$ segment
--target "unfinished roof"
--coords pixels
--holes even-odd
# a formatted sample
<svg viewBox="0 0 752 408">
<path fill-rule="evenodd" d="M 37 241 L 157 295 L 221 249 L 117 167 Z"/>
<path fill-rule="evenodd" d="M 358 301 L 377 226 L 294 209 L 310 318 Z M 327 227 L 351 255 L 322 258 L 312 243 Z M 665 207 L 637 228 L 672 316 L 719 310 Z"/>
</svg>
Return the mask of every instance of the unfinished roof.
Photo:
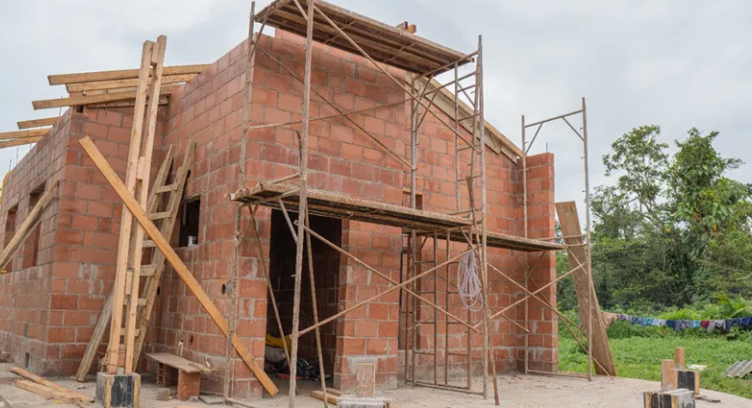
<svg viewBox="0 0 752 408">
<path fill-rule="evenodd" d="M 443 46 L 397 28 L 322 1 L 316 0 L 315 7 L 330 19 L 376 61 L 415 73 L 442 72 L 452 67 L 453 62 L 461 60 L 460 65 L 471 61 L 471 58 L 460 52 Z M 306 21 L 293 1 L 286 0 L 276 0 L 256 15 L 255 20 L 262 23 L 267 18 L 267 24 L 305 37 L 306 33 Z M 314 15 L 313 40 L 355 54 L 361 54 L 347 39 L 339 35 L 320 13 Z M 298 0 L 306 9 L 307 0 Z"/>
<path fill-rule="evenodd" d="M 346 195 L 334 192 L 308 188 L 306 192 L 310 214 L 333 218 L 348 219 L 397 227 L 427 230 L 462 228 L 472 226 L 472 221 L 467 218 L 356 198 Z M 299 189 L 298 185 L 261 183 L 254 187 L 241 189 L 230 195 L 231 200 L 243 203 L 260 204 L 277 209 L 281 208 L 280 200 L 286 208 L 297 208 L 299 201 Z M 565 249 L 564 245 L 498 233 L 488 232 L 488 246 L 524 251 L 541 251 Z M 451 237 L 453 241 L 466 242 L 460 233 L 454 233 Z M 441 231 L 438 236 L 444 240 L 447 234 Z"/>
</svg>

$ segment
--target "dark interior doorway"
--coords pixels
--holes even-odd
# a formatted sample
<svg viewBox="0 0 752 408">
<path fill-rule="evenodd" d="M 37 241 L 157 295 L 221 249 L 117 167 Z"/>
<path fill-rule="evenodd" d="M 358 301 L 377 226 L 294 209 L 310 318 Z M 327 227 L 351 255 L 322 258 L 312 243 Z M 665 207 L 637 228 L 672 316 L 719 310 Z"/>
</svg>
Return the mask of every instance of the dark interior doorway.
<svg viewBox="0 0 752 408">
<path fill-rule="evenodd" d="M 290 227 L 282 212 L 277 209 L 272 212 L 269 274 L 279 310 L 283 329 L 286 335 L 291 332 L 293 307 L 296 246 Z M 317 304 L 319 321 L 338 312 L 339 289 L 338 285 L 340 258 L 340 253 L 311 236 Z M 304 249 L 301 289 L 300 330 L 306 328 L 314 324 L 307 252 L 307 245 Z M 322 347 L 324 367 L 327 378 L 333 374 L 336 351 L 336 322 L 321 326 Z M 342 237 L 342 220 L 310 215 L 311 229 L 336 245 L 340 245 Z M 314 330 L 300 338 L 298 356 L 317 366 L 317 351 L 315 333 Z M 267 312 L 267 333 L 279 339 L 280 335 L 270 299 Z M 290 212 L 290 221 L 294 223 L 297 219 L 297 213 Z"/>
</svg>

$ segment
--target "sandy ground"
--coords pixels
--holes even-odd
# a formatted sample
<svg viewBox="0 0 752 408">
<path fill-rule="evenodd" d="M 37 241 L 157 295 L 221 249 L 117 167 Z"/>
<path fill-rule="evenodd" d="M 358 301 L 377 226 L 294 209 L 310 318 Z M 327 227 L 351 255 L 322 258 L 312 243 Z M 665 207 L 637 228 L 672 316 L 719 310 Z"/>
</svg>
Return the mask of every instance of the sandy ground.
<svg viewBox="0 0 752 408">
<path fill-rule="evenodd" d="M 499 376 L 500 407 L 571 408 L 589 407 L 642 408 L 642 392 L 659 388 L 658 382 L 621 378 L 595 378 L 592 383 L 584 379 L 549 376 L 507 374 Z M 380 393 L 392 399 L 394 405 L 403 408 L 448 408 L 493 407 L 493 398 L 485 401 L 479 396 L 420 387 L 404 387 L 397 390 Z M 0 394 L 13 408 L 39 408 L 43 407 L 78 408 L 74 405 L 59 403 L 17 388 L 12 384 L 18 377 L 8 371 L 10 364 L 0 364 Z M 162 408 L 217 407 L 222 405 L 207 405 L 201 402 L 155 401 L 156 386 L 147 379 L 142 386 L 141 408 Z M 703 390 L 703 394 L 721 399 L 721 403 L 712 403 L 697 400 L 697 408 L 707 407 L 752 408 L 752 400 L 721 393 Z M 302 382 L 300 387 L 301 393 L 296 404 L 302 408 L 321 407 L 323 403 L 308 396 L 309 391 L 318 386 L 312 382 Z M 250 403 L 255 408 L 280 408 L 288 406 L 284 383 L 280 385 L 280 396 Z M 95 386 L 93 382 L 81 383 L 62 378 L 54 380 L 65 387 L 94 396 Z M 480 387 L 479 381 L 475 386 Z"/>
</svg>

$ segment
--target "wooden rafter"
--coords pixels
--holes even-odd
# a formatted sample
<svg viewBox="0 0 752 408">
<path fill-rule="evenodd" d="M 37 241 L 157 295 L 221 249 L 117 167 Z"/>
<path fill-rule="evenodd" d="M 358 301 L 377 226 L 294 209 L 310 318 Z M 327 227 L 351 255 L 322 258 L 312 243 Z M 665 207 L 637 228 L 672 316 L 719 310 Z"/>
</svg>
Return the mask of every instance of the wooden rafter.
<svg viewBox="0 0 752 408">
<path fill-rule="evenodd" d="M 81 105 L 86 105 L 104 103 L 127 100 L 136 99 L 136 91 L 122 92 L 88 96 L 76 96 L 65 98 L 32 101 L 35 110 L 62 107 Z M 178 85 L 173 84 L 161 87 L 160 95 L 168 95 L 177 89 Z"/>
<path fill-rule="evenodd" d="M 45 135 L 49 132 L 49 128 L 44 128 L 42 129 L 36 129 L 16 131 L 6 132 L 0 133 L 0 141 L 9 140 L 16 140 L 37 138 L 41 137 Z"/>
<path fill-rule="evenodd" d="M 99 90 L 105 90 L 123 88 L 135 88 L 138 84 L 138 79 L 122 79 L 118 80 L 98 81 L 93 82 L 75 83 L 66 84 L 66 88 L 69 93 L 94 91 Z M 163 77 L 162 85 L 187 82 L 195 78 L 196 74 L 181 74 Z"/>
<path fill-rule="evenodd" d="M 36 143 L 43 138 L 41 137 L 33 137 L 35 138 L 31 138 L 19 139 L 13 140 L 0 142 L 0 149 L 4 148 Z"/>
<path fill-rule="evenodd" d="M 128 79 L 137 79 L 139 75 L 139 69 L 130 69 L 126 70 L 118 70 L 82 73 L 48 75 L 49 85 L 57 85 L 79 83 L 117 80 Z M 163 76 L 169 76 L 187 74 L 199 74 L 208 68 L 210 64 L 199 64 L 195 65 L 189 65 L 165 67 L 163 71 Z"/>
<path fill-rule="evenodd" d="M 55 116 L 57 117 L 52 117 L 22 121 L 17 122 L 18 128 L 21 130 L 34 128 L 41 127 L 51 126 L 55 125 L 60 118 L 60 116 Z"/>
</svg>

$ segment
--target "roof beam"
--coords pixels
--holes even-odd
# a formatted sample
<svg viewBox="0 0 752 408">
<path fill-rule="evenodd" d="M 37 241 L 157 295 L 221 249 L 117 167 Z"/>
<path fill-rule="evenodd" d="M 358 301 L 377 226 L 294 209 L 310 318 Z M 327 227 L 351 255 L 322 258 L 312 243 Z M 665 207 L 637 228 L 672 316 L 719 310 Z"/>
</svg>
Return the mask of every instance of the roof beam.
<svg viewBox="0 0 752 408">
<path fill-rule="evenodd" d="M 102 81 L 75 83 L 70 83 L 66 85 L 68 93 L 95 91 L 96 90 L 104 90 L 122 88 L 136 88 L 138 83 L 138 78 L 133 79 L 126 79 Z M 169 84 L 187 82 L 195 78 L 196 74 L 181 74 L 177 75 L 165 76 L 162 79 L 162 84 Z"/>
<path fill-rule="evenodd" d="M 0 141 L 3 140 L 26 139 L 41 137 L 45 135 L 49 132 L 49 128 L 44 128 L 40 129 L 37 129 L 7 132 L 0 133 Z"/>
<path fill-rule="evenodd" d="M 22 130 L 24 129 L 28 129 L 55 125 L 61 117 L 59 116 L 55 116 L 57 117 L 52 117 L 22 121 L 17 122 L 18 128 Z"/>
<path fill-rule="evenodd" d="M 105 81 L 129 79 L 137 79 L 139 75 L 139 69 L 130 69 L 128 70 L 118 70 L 82 73 L 49 75 L 48 80 L 50 85 L 57 85 L 77 83 Z M 162 75 L 167 76 L 189 74 L 199 74 L 206 70 L 211 65 L 207 64 L 199 64 L 195 65 L 188 65 L 164 67 Z"/>
<path fill-rule="evenodd" d="M 81 105 L 85 105 L 105 103 L 132 99 L 136 99 L 136 91 L 124 92 L 111 93 L 87 96 L 76 96 L 64 98 L 32 101 L 32 103 L 35 110 L 53 108 Z M 160 95 L 168 95 L 176 89 L 178 85 L 173 84 L 161 87 Z"/>
<path fill-rule="evenodd" d="M 33 138 L 30 138 L 20 139 L 8 141 L 4 141 L 0 142 L 0 149 L 10 147 L 18 146 L 28 144 L 37 143 L 40 139 L 41 141 L 42 137 L 37 137 Z"/>
</svg>

